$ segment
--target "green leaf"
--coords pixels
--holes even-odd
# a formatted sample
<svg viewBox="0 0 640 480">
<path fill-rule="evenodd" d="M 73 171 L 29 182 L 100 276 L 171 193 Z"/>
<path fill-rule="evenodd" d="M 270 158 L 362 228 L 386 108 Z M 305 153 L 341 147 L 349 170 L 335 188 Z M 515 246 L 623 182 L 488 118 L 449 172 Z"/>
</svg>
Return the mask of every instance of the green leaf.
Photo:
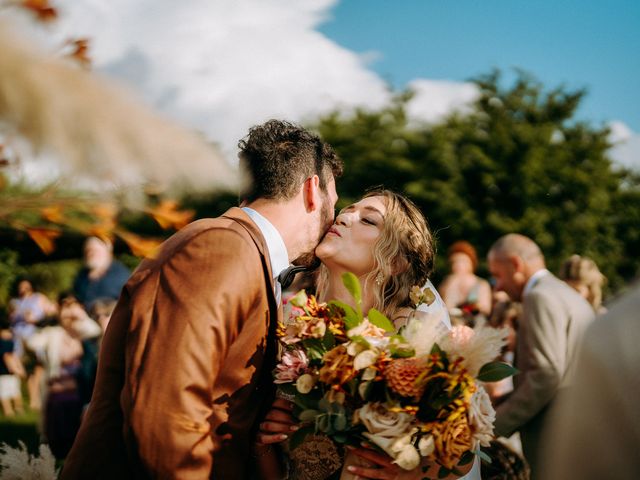
<svg viewBox="0 0 640 480">
<path fill-rule="evenodd" d="M 307 394 L 302 394 L 296 391 L 296 396 L 293 403 L 303 411 L 308 409 L 312 409 L 316 410 L 320 407 L 317 407 L 321 397 L 321 392 L 317 389 L 314 388 L 312 391 Z"/>
<path fill-rule="evenodd" d="M 474 458 L 474 453 L 471 451 L 467 451 L 462 455 L 460 460 L 458 463 L 459 466 L 463 466 L 471 462 Z"/>
<path fill-rule="evenodd" d="M 308 409 L 303 411 L 298 415 L 298 419 L 302 422 L 315 422 L 315 417 L 321 413 L 317 410 L 312 409 Z"/>
<path fill-rule="evenodd" d="M 492 463 L 492 459 L 484 452 L 480 449 L 476 450 L 472 452 L 477 455 L 480 459 L 486 463 L 490 464 Z"/>
<path fill-rule="evenodd" d="M 370 349 L 371 347 L 370 343 L 366 340 L 366 338 L 360 335 L 354 335 L 353 337 L 349 337 L 350 341 L 355 343 L 364 347 L 364 349 Z"/>
<path fill-rule="evenodd" d="M 362 300 L 360 283 L 358 279 L 352 272 L 347 272 L 342 275 L 342 280 L 344 285 L 347 289 L 353 298 L 356 304 L 358 313 L 361 318 L 362 315 L 361 306 Z"/>
<path fill-rule="evenodd" d="M 316 417 L 316 429 L 325 433 L 328 433 L 331 429 L 331 423 L 328 414 L 321 414 Z"/>
<path fill-rule="evenodd" d="M 309 339 L 303 339 L 302 343 L 310 360 L 317 359 L 321 359 L 327 351 L 321 339 L 311 338 Z"/>
<path fill-rule="evenodd" d="M 343 434 L 336 434 L 331 438 L 337 442 L 342 444 L 346 443 L 348 438 L 347 435 Z"/>
<path fill-rule="evenodd" d="M 442 465 L 438 472 L 438 477 L 439 479 L 446 478 L 451 472 L 449 469 L 443 466 Z"/>
<path fill-rule="evenodd" d="M 289 397 L 293 397 L 294 396 L 298 393 L 296 388 L 295 383 L 280 384 L 278 386 L 278 390 L 279 390 Z"/>
<path fill-rule="evenodd" d="M 333 426 L 336 431 L 343 431 L 347 429 L 348 425 L 347 418 L 345 414 L 339 414 L 334 416 L 333 422 Z"/>
<path fill-rule="evenodd" d="M 442 351 L 438 344 L 436 343 L 435 342 L 430 352 L 432 354 L 438 354 L 442 353 Z"/>
<path fill-rule="evenodd" d="M 334 334 L 329 330 L 327 329 L 325 334 L 322 340 L 323 345 L 326 350 L 327 351 L 331 350 L 335 345 L 336 343 Z"/>
<path fill-rule="evenodd" d="M 312 425 L 302 427 L 292 434 L 290 438 L 289 447 L 292 452 L 296 448 L 303 442 L 307 435 L 311 434 L 315 432 L 315 427 Z"/>
<path fill-rule="evenodd" d="M 478 380 L 485 382 L 493 382 L 501 380 L 517 373 L 519 371 L 507 363 L 501 362 L 491 362 L 482 366 L 477 377 Z"/>
<path fill-rule="evenodd" d="M 355 327 L 359 325 L 363 319 L 354 308 L 344 302 L 337 300 L 332 300 L 330 303 L 344 310 L 345 314 L 344 321 L 346 329 L 348 330 Z"/>
<path fill-rule="evenodd" d="M 369 310 L 367 317 L 368 317 L 370 323 L 380 328 L 381 328 L 387 332 L 391 332 L 395 331 L 395 327 L 391 321 L 383 314 L 375 308 Z"/>
</svg>

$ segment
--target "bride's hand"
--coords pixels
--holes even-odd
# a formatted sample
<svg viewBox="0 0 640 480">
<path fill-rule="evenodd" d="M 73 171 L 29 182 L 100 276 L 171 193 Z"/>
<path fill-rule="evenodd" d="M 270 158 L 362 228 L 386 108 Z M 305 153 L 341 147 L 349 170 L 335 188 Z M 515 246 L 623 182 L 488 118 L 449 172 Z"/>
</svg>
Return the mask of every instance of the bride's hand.
<svg viewBox="0 0 640 480">
<path fill-rule="evenodd" d="M 374 465 L 366 467 L 350 465 L 346 467 L 349 472 L 356 475 L 360 478 L 365 479 L 406 480 L 417 480 L 427 478 L 439 478 L 439 467 L 436 463 L 430 464 L 423 459 L 421 465 L 410 471 L 403 469 L 392 462 L 392 458 L 385 454 L 366 448 L 354 448 L 350 451 Z M 458 468 L 464 476 L 471 469 L 472 463 Z M 457 474 L 450 474 L 441 480 L 451 480 L 460 478 Z"/>
<path fill-rule="evenodd" d="M 415 469 L 410 471 L 405 470 L 392 462 L 393 459 L 387 455 L 376 451 L 364 448 L 352 448 L 352 452 L 372 464 L 371 466 L 362 466 L 348 465 L 347 470 L 351 473 L 356 475 L 360 478 L 365 479 L 406 480 L 417 480 L 426 477 L 420 466 Z"/>
<path fill-rule="evenodd" d="M 261 423 L 259 429 L 256 440 L 258 444 L 267 445 L 281 442 L 287 439 L 290 434 L 298 430 L 297 422 L 292 415 L 293 403 L 287 400 L 278 397 L 273 403 L 271 408 Z"/>
</svg>

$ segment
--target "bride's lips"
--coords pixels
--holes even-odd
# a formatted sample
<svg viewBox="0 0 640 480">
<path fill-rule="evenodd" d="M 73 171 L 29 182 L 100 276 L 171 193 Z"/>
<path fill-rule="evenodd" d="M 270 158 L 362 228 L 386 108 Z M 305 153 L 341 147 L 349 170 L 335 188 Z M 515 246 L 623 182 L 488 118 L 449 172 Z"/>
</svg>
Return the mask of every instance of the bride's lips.
<svg viewBox="0 0 640 480">
<path fill-rule="evenodd" d="M 341 235 L 338 230 L 334 227 L 332 227 L 327 231 L 327 235 L 332 234 L 337 235 L 335 236 L 341 237 Z"/>
</svg>

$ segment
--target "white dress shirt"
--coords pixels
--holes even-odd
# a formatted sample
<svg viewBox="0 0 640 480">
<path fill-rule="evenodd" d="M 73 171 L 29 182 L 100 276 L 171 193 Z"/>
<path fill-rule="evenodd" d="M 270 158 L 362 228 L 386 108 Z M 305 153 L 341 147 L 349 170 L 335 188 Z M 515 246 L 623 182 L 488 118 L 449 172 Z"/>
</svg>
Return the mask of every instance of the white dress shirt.
<svg viewBox="0 0 640 480">
<path fill-rule="evenodd" d="M 242 207 L 242 210 L 248 215 L 258 228 L 264 237 L 269 253 L 271 267 L 274 280 L 274 288 L 278 304 L 281 299 L 281 286 L 277 279 L 278 275 L 289 266 L 288 252 L 282 237 L 278 231 L 269 220 L 256 211 L 248 207 Z"/>
</svg>

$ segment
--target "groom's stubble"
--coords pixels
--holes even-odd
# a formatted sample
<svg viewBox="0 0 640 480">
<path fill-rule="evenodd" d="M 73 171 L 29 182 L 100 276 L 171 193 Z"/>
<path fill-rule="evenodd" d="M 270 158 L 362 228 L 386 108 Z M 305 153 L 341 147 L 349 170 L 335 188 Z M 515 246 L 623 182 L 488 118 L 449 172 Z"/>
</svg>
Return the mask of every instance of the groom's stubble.
<svg viewBox="0 0 640 480">
<path fill-rule="evenodd" d="M 306 266 L 310 269 L 318 268 L 320 261 L 315 254 L 315 249 L 322 240 L 333 223 L 334 222 L 335 214 L 334 209 L 331 203 L 328 193 L 324 192 L 322 195 L 323 201 L 319 216 L 319 224 L 320 222 L 319 234 L 311 250 L 303 253 L 296 258 L 292 263 L 294 265 Z"/>
</svg>

